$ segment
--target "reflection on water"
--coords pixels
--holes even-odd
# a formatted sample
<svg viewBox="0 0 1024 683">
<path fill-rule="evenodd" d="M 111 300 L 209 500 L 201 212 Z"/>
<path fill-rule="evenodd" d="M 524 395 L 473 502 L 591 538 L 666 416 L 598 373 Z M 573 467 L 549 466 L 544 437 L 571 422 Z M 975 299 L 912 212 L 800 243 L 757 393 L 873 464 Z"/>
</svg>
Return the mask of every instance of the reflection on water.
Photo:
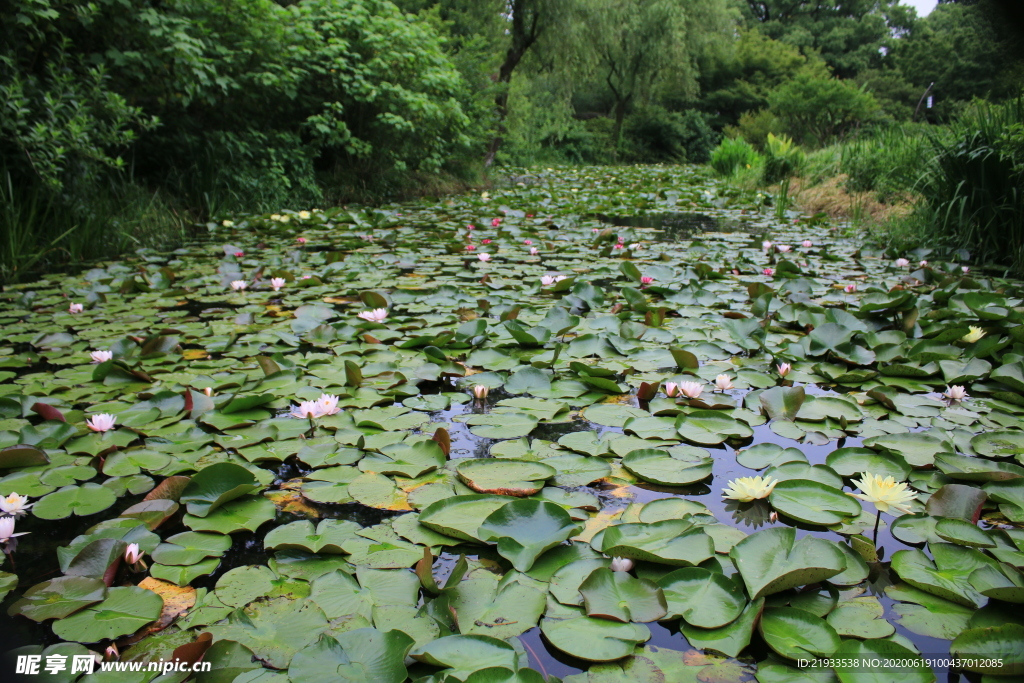
<svg viewBox="0 0 1024 683">
<path fill-rule="evenodd" d="M 646 228 L 661 231 L 657 239 L 668 241 L 683 239 L 705 232 L 761 232 L 763 228 L 741 221 L 694 212 L 683 212 L 679 213 L 666 213 L 635 216 L 611 216 L 600 214 L 596 215 L 597 220 L 615 226 Z"/>
</svg>

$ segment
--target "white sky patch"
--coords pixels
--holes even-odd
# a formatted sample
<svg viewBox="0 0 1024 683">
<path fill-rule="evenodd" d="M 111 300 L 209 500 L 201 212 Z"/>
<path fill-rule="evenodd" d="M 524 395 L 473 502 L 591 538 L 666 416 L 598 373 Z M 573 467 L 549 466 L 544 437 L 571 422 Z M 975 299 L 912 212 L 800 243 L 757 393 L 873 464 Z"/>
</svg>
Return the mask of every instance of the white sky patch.
<svg viewBox="0 0 1024 683">
<path fill-rule="evenodd" d="M 937 5 L 937 0 L 902 0 L 901 4 L 908 5 L 916 8 L 918 16 L 924 17 L 931 12 Z"/>
</svg>

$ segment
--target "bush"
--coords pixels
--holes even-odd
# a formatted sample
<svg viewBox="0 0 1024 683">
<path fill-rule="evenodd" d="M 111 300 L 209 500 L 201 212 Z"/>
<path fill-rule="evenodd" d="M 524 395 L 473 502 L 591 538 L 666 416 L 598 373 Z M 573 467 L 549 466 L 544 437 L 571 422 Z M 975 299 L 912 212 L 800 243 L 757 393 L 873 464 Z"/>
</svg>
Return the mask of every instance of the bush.
<svg viewBox="0 0 1024 683">
<path fill-rule="evenodd" d="M 772 184 L 782 181 L 799 173 L 805 161 L 805 156 L 802 150 L 793 143 L 792 139 L 784 135 L 777 137 L 769 132 L 767 136 L 765 150 L 763 179 L 765 183 Z"/>
<path fill-rule="evenodd" d="M 762 158 L 750 144 L 742 139 L 731 139 L 725 138 L 711 154 L 710 164 L 719 175 L 728 177 L 734 175 L 738 170 L 750 168 L 762 163 Z"/>
<path fill-rule="evenodd" d="M 822 78 L 807 74 L 802 74 L 774 91 L 769 97 L 770 109 L 782 122 L 784 131 L 791 135 L 800 143 L 810 146 L 823 144 L 835 139 L 842 139 L 854 130 L 878 117 L 880 113 L 879 105 L 872 95 L 851 82 L 832 78 Z"/>
<path fill-rule="evenodd" d="M 729 137 L 736 137 L 744 139 L 757 149 L 763 150 L 769 134 L 781 133 L 782 125 L 777 116 L 768 109 L 763 109 L 753 112 L 747 112 L 741 115 L 736 126 L 726 126 L 724 132 Z"/>
<path fill-rule="evenodd" d="M 848 174 L 847 189 L 856 192 L 876 192 L 883 200 L 897 193 L 913 191 L 933 154 L 924 133 L 909 124 L 882 129 L 868 136 L 845 143 L 841 148 L 838 172 Z"/>
<path fill-rule="evenodd" d="M 635 162 L 657 162 L 668 161 L 698 163 L 706 163 L 719 137 L 711 128 L 705 115 L 694 110 L 683 112 L 671 112 L 660 106 L 648 106 L 634 113 L 625 122 L 625 157 Z"/>
</svg>

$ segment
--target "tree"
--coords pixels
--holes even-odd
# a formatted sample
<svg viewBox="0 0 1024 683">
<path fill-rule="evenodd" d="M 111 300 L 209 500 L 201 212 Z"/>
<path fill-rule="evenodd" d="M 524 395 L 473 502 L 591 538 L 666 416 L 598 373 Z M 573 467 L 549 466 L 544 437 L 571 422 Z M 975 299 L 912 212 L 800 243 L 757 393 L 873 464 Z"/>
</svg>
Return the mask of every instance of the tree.
<svg viewBox="0 0 1024 683">
<path fill-rule="evenodd" d="M 806 74 L 801 74 L 772 93 L 769 99 L 772 112 L 782 120 L 787 130 L 802 144 L 821 144 L 844 136 L 878 114 L 879 107 L 874 97 L 851 82 L 832 78 L 821 78 Z"/>
</svg>

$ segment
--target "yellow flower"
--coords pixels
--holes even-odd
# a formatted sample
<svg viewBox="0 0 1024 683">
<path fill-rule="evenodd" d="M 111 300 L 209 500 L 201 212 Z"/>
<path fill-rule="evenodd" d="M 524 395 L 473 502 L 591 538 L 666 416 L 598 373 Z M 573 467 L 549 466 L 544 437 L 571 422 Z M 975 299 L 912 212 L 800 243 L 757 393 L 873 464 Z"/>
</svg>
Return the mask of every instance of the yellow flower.
<svg viewBox="0 0 1024 683">
<path fill-rule="evenodd" d="M 981 327 L 969 326 L 969 333 L 961 338 L 961 341 L 968 343 L 976 342 L 986 335 L 986 333 Z"/>
<path fill-rule="evenodd" d="M 723 497 L 743 502 L 750 502 L 756 499 L 766 498 L 771 493 L 778 481 L 768 477 L 755 476 L 753 477 L 742 477 L 730 481 L 727 488 L 723 490 Z"/>
<path fill-rule="evenodd" d="M 878 512 L 890 512 L 890 508 L 909 514 L 912 510 L 907 506 L 916 499 L 915 493 L 908 489 L 908 485 L 904 482 L 897 483 L 892 476 L 884 477 L 880 475 L 869 473 L 865 473 L 860 480 L 853 481 L 863 493 L 859 494 L 848 494 L 874 504 Z"/>
</svg>

